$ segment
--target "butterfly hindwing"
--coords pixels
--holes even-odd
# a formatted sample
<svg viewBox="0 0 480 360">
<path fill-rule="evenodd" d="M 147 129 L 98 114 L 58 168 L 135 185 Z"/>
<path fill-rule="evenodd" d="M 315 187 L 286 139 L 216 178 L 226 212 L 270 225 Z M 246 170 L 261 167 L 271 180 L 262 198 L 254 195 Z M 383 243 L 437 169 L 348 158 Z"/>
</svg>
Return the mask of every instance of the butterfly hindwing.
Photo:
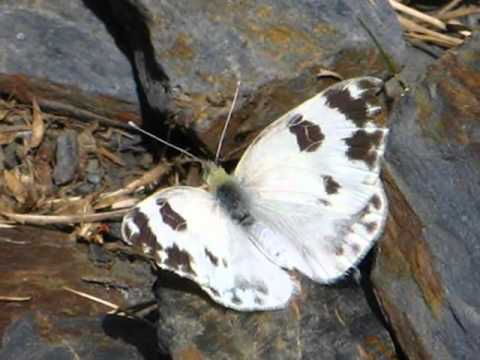
<svg viewBox="0 0 480 360">
<path fill-rule="evenodd" d="M 145 253 L 151 255 L 159 267 L 171 271 L 195 281 L 216 301 L 227 307 L 239 310 L 260 310 L 280 308 L 286 305 L 290 298 L 297 290 L 297 285 L 287 273 L 262 254 L 241 227 L 233 222 L 220 206 L 212 194 L 197 188 L 178 186 L 160 191 L 141 202 L 123 219 L 122 230 L 124 239 L 133 245 L 138 244 Z"/>
<path fill-rule="evenodd" d="M 383 153 L 387 130 L 376 124 L 382 108 L 376 104 L 376 95 L 382 84 L 380 79 L 366 77 L 344 81 L 334 85 L 290 111 L 261 132 L 246 151 L 235 171 L 235 177 L 252 199 L 252 214 L 256 221 L 252 229 L 252 238 L 268 257 L 284 268 L 297 270 L 319 282 L 328 283 L 342 276 L 362 259 L 382 231 L 387 213 L 386 199 L 379 176 L 380 162 Z"/>
</svg>

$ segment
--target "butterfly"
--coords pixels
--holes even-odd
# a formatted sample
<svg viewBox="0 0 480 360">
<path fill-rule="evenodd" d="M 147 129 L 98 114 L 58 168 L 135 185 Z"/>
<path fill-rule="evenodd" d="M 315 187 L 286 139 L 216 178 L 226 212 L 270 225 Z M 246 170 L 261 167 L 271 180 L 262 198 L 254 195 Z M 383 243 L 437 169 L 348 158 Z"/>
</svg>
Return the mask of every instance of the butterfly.
<svg viewBox="0 0 480 360">
<path fill-rule="evenodd" d="M 194 281 L 216 302 L 226 307 L 241 311 L 269 310 L 283 308 L 301 290 L 297 272 L 320 284 L 329 284 L 343 277 L 360 262 L 382 233 L 387 215 L 387 200 L 379 175 L 388 129 L 378 124 L 383 108 L 377 104 L 377 96 L 383 85 L 382 80 L 371 77 L 361 77 L 340 82 L 328 88 L 285 114 L 262 131 L 249 146 L 231 176 L 213 162 L 204 161 L 205 178 L 208 190 L 186 186 L 172 186 L 159 191 L 137 204 L 123 219 L 122 232 L 124 240 L 130 244 L 140 246 L 144 253 L 152 256 L 159 267 Z"/>
</svg>

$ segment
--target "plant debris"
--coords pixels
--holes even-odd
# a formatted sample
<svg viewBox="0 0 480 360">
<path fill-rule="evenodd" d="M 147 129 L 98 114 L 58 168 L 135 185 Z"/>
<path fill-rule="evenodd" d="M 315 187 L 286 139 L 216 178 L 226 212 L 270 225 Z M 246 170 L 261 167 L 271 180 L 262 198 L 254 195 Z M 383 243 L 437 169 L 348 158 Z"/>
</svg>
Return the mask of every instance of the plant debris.
<svg viewBox="0 0 480 360">
<path fill-rule="evenodd" d="M 417 5 L 415 1 L 401 2 L 397 0 L 389 0 L 392 7 L 396 10 L 398 19 L 407 36 L 413 44 L 420 42 L 435 45 L 444 48 L 451 48 L 462 44 L 471 35 L 472 31 L 468 23 L 468 17 L 475 15 L 480 14 L 480 5 L 474 5 L 470 2 L 459 0 L 453 0 L 449 1 L 443 6 L 438 5 L 429 7 Z"/>
<path fill-rule="evenodd" d="M 30 105 L 21 104 L 14 98 L 0 99 L 0 223 L 7 224 L 18 223 L 45 226 L 60 226 L 71 234 L 72 238 L 80 238 L 91 242 L 102 243 L 108 227 L 103 226 L 105 222 L 119 220 L 138 200 L 134 193 L 144 190 L 167 174 L 170 167 L 164 163 L 154 167 L 153 157 L 145 157 L 146 149 L 140 144 L 141 140 L 140 136 L 121 129 L 123 125 L 118 128 L 108 124 L 65 116 L 60 116 L 43 111 L 34 97 Z"/>
</svg>

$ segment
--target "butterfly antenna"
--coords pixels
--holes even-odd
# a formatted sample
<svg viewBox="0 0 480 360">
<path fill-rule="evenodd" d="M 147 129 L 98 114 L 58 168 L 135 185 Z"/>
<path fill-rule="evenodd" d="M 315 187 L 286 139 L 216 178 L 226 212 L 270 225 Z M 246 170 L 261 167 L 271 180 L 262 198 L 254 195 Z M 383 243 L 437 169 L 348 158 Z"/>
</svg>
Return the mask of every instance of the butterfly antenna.
<svg viewBox="0 0 480 360">
<path fill-rule="evenodd" d="M 135 129 L 140 132 L 160 142 L 165 145 L 170 147 L 186 155 L 196 161 L 200 162 L 201 163 L 205 161 L 199 158 L 187 151 L 167 141 L 162 139 L 147 131 L 143 129 L 142 129 L 137 125 L 131 121 L 129 121 L 128 124 Z"/>
<path fill-rule="evenodd" d="M 221 134 L 217 148 L 215 159 L 215 164 L 218 164 L 218 162 L 222 145 L 225 137 L 228 126 L 232 116 L 233 112 L 239 93 L 240 85 L 241 81 L 238 81 L 237 84 L 235 92 L 229 112 L 223 129 Z"/>
</svg>

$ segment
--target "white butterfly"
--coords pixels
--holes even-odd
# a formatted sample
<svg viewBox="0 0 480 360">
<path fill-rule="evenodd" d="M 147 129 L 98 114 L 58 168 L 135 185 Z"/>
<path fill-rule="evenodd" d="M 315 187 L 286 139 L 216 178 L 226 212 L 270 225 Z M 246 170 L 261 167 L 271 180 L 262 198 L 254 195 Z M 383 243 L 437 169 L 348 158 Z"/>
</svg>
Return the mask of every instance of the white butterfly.
<svg viewBox="0 0 480 360">
<path fill-rule="evenodd" d="M 229 175 L 221 168 L 210 162 L 206 163 L 206 180 L 209 191 L 186 186 L 175 186 L 159 191 L 138 204 L 123 220 L 122 233 L 127 243 L 140 245 L 145 253 L 153 256 L 158 266 L 195 281 L 217 302 L 229 308 L 246 311 L 283 308 L 301 288 L 293 276 L 295 270 L 320 283 L 330 283 L 343 276 L 362 259 L 382 232 L 387 214 L 387 203 L 379 174 L 387 130 L 373 122 L 383 109 L 375 104 L 376 96 L 382 85 L 382 80 L 370 77 L 362 77 L 337 83 L 287 113 L 262 131 L 245 152 L 233 175 Z"/>
</svg>

